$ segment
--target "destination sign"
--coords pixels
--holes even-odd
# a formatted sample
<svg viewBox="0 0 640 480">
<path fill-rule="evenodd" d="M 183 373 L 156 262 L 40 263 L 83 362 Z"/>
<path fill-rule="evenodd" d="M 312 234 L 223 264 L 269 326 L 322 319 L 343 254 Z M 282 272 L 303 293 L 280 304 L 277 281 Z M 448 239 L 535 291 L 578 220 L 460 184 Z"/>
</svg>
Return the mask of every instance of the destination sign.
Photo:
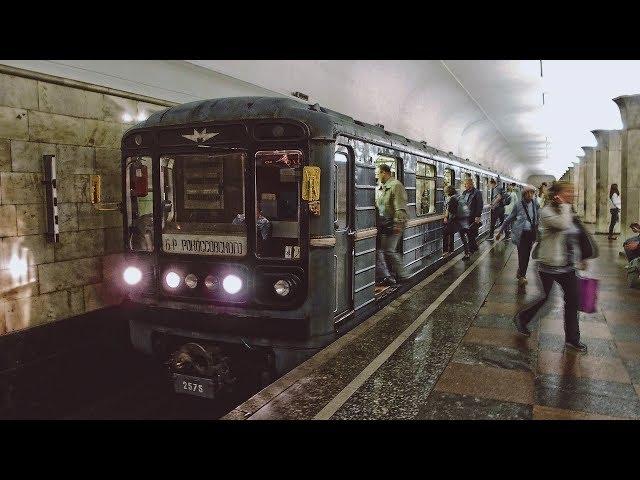
<svg viewBox="0 0 640 480">
<path fill-rule="evenodd" d="M 163 250 L 168 253 L 199 255 L 223 256 L 240 257 L 246 255 L 247 243 L 246 237 L 241 236 L 182 234 L 163 234 L 162 237 Z"/>
</svg>

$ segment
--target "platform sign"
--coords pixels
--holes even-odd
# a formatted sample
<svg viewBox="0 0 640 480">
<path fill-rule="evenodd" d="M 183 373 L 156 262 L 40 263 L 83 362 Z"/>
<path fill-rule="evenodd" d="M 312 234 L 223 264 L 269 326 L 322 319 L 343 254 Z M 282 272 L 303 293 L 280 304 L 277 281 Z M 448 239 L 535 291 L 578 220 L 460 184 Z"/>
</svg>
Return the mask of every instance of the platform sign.
<svg viewBox="0 0 640 480">
<path fill-rule="evenodd" d="M 224 256 L 229 257 L 241 257 L 246 255 L 247 245 L 247 240 L 245 236 L 229 235 L 210 235 L 182 234 L 164 233 L 162 237 L 163 250 L 168 253 L 186 254 L 193 255 Z"/>
</svg>

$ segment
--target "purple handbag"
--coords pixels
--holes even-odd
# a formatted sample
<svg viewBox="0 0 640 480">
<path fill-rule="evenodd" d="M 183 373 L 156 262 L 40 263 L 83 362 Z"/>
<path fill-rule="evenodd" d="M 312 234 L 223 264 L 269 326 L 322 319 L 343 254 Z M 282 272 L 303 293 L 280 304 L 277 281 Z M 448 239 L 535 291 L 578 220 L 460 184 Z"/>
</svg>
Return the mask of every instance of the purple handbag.
<svg viewBox="0 0 640 480">
<path fill-rule="evenodd" d="M 578 310 L 587 313 L 594 313 L 597 309 L 597 297 L 599 281 L 598 279 L 577 276 L 578 286 L 578 293 L 579 297 L 578 306 Z"/>
</svg>

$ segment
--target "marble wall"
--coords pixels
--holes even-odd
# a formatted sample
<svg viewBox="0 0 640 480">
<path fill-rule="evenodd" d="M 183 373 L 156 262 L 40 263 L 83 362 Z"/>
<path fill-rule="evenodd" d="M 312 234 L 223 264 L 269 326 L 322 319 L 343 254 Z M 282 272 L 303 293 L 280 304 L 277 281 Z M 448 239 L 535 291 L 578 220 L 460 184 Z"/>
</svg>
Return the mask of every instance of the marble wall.
<svg viewBox="0 0 640 480">
<path fill-rule="evenodd" d="M 120 163 L 120 143 L 123 132 L 132 124 L 122 120 L 125 113 L 134 118 L 167 108 L 161 105 L 13 75 L 0 74 L 0 334 L 84 313 L 119 301 L 117 294 L 109 288 L 112 269 L 123 250 L 121 213 L 117 211 L 98 211 L 91 201 L 90 175 L 101 175 L 102 202 L 119 202 L 121 198 Z M 45 195 L 42 158 L 43 154 L 55 154 L 57 159 L 57 186 L 60 236 L 59 243 L 49 243 L 46 238 Z"/>
</svg>

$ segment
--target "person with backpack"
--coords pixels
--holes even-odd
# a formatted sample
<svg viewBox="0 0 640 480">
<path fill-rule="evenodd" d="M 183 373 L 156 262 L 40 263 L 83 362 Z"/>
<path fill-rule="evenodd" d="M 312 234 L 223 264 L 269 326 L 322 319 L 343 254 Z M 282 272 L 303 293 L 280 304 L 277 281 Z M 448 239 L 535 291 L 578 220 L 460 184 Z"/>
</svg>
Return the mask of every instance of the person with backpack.
<svg viewBox="0 0 640 480">
<path fill-rule="evenodd" d="M 465 177 L 464 182 L 465 191 L 460 196 L 460 198 L 468 208 L 468 212 L 463 206 L 464 211 L 459 212 L 467 216 L 459 217 L 468 226 L 461 229 L 461 237 L 465 235 L 469 248 L 469 254 L 463 258 L 467 259 L 479 249 L 476 241 L 481 223 L 481 217 L 483 209 L 483 201 L 482 194 L 478 189 L 474 187 L 473 179 L 470 177 Z"/>
<path fill-rule="evenodd" d="M 462 201 L 455 188 L 451 184 L 444 190 L 447 197 L 443 222 L 445 224 L 443 236 L 443 255 L 448 256 L 454 253 L 454 236 L 456 232 L 460 232 L 464 228 L 468 228 L 469 207 Z M 467 240 L 462 233 L 460 236 L 463 243 L 465 258 L 469 258 L 469 252 Z"/>
<path fill-rule="evenodd" d="M 542 297 L 520 311 L 512 318 L 518 333 L 527 336 L 531 335 L 527 325 L 546 302 L 553 286 L 557 281 L 564 293 L 564 317 L 565 347 L 581 353 L 587 353 L 587 346 L 581 343 L 578 318 L 578 283 L 576 270 L 586 270 L 586 259 L 598 257 L 597 245 L 573 212 L 574 187 L 571 182 L 558 181 L 552 183 L 548 191 L 546 205 L 540 210 L 540 222 L 542 233 L 540 241 L 534 250 L 534 258 L 538 260 L 538 270 L 544 293 Z"/>
<path fill-rule="evenodd" d="M 621 208 L 621 202 L 619 189 L 617 184 L 612 184 L 610 188 L 609 197 L 609 204 L 611 216 L 611 223 L 610 221 L 608 240 L 615 240 L 618 238 L 613 236 L 613 231 L 616 224 L 619 220 L 619 215 Z"/>
<path fill-rule="evenodd" d="M 511 213 L 503 223 L 498 232 L 496 239 L 500 240 L 502 233 L 508 231 L 512 224 L 512 242 L 517 246 L 518 256 L 518 269 L 516 278 L 519 286 L 524 286 L 527 282 L 526 276 L 532 248 L 537 239 L 537 234 L 539 219 L 539 207 L 534 199 L 535 189 L 530 186 L 526 186 L 523 192 L 523 197 L 522 201 L 515 204 Z"/>
<path fill-rule="evenodd" d="M 492 241 L 495 240 L 494 233 L 497 222 L 503 223 L 505 212 L 504 193 L 500 187 L 498 187 L 495 179 L 491 177 L 490 183 L 491 189 L 490 193 L 491 211 L 490 227 L 488 235 L 488 240 Z"/>
</svg>

